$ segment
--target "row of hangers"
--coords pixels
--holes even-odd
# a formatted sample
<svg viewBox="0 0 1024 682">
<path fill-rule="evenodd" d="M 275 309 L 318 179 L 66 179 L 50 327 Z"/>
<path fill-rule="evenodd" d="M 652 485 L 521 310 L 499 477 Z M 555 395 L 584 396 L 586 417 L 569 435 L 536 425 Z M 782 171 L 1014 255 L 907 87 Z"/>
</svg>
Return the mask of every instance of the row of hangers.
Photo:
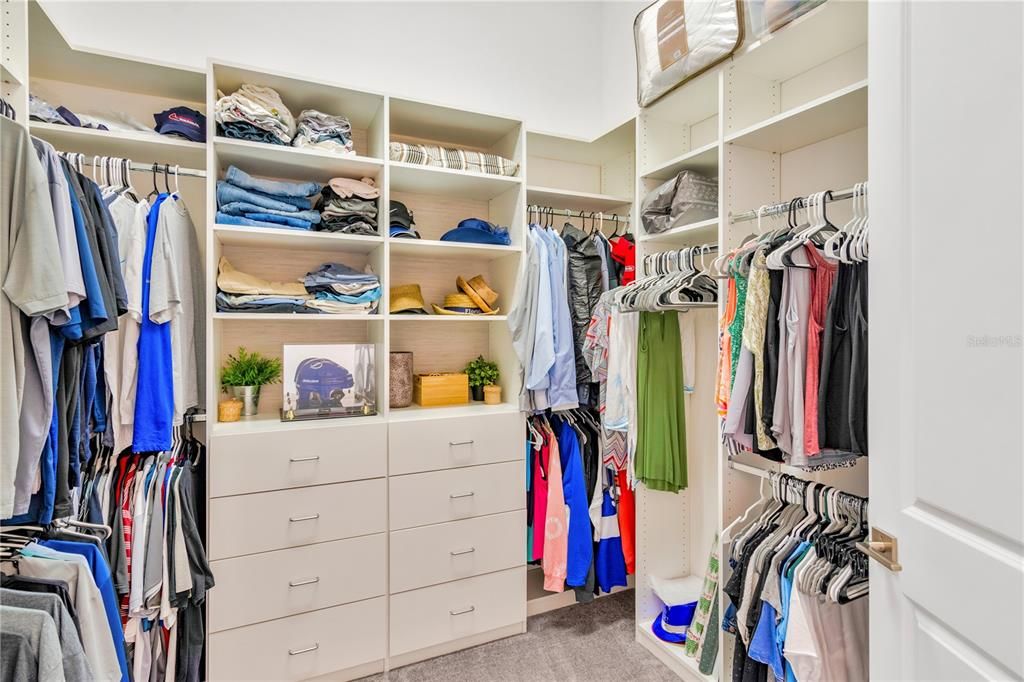
<svg viewBox="0 0 1024 682">
<path fill-rule="evenodd" d="M 584 423 L 590 427 L 596 429 L 600 432 L 601 427 L 595 415 L 589 410 L 582 408 L 572 408 L 567 410 L 555 412 L 552 416 L 563 418 L 571 424 L 575 426 L 580 422 Z M 539 447 L 544 443 L 544 438 L 533 422 L 538 419 L 548 420 L 548 415 L 534 415 L 527 419 L 527 427 L 530 434 L 530 442 L 535 447 Z M 586 438 L 585 433 L 582 437 Z"/>
<path fill-rule="evenodd" d="M 793 259 L 794 251 L 808 244 L 813 244 L 832 260 L 848 264 L 868 261 L 868 237 L 867 182 L 860 182 L 854 186 L 852 194 L 853 217 L 838 228 L 827 216 L 827 204 L 834 199 L 831 189 L 792 199 L 785 211 L 774 211 L 775 206 L 763 205 L 757 209 L 757 231 L 743 240 L 743 245 L 736 252 L 719 255 L 711 265 L 711 276 L 717 279 L 724 279 L 732 276 L 727 270 L 729 262 L 744 275 L 749 273 L 749 259 L 758 248 L 765 244 L 772 245 L 766 261 L 769 268 L 783 268 L 813 269 L 813 266 L 796 263 Z M 802 208 L 803 220 L 799 214 Z M 783 215 L 786 219 L 782 225 Z"/>
<path fill-rule="evenodd" d="M 789 530 L 781 540 L 775 539 L 775 551 L 781 550 L 792 540 L 806 540 L 815 547 L 816 559 L 801 572 L 801 578 L 794 586 L 806 594 L 823 595 L 835 603 L 843 604 L 868 595 L 868 557 L 855 546 L 868 536 L 867 515 L 867 499 L 821 483 L 814 482 L 775 472 L 769 472 L 762 482 L 761 498 L 723 531 L 723 537 L 738 525 L 741 529 L 733 540 L 733 559 L 742 549 L 744 540 L 753 536 L 774 523 L 789 524 Z M 759 507 L 763 510 L 758 517 L 744 527 L 753 510 Z M 763 489 L 764 480 L 770 484 L 770 498 Z M 783 521 L 783 515 L 788 512 L 788 521 Z"/>
<path fill-rule="evenodd" d="M 106 540 L 112 533 L 112 529 L 108 525 L 88 523 L 72 518 L 54 519 L 49 526 L 29 525 L 0 526 L 0 560 L 13 560 L 20 552 L 24 548 L 39 538 L 45 538 L 55 535 L 58 530 L 62 537 L 77 539 L 88 542 L 97 539 L 97 535 L 78 531 L 97 531 L 102 536 L 98 539 Z"/>
<path fill-rule="evenodd" d="M 93 167 L 92 178 L 99 186 L 122 192 L 128 192 L 131 197 L 137 199 L 136 191 L 132 183 L 131 172 L 134 164 L 130 159 L 117 157 L 95 156 L 89 161 L 84 153 L 59 152 L 61 156 L 67 160 L 80 174 L 85 174 L 84 167 L 89 164 Z M 150 167 L 153 188 L 147 196 L 148 200 L 161 193 L 157 182 L 158 176 L 162 173 L 165 187 L 163 193 L 180 195 L 179 172 L 180 166 L 176 165 L 172 167 L 167 164 L 153 163 Z M 174 190 L 170 189 L 170 179 L 173 174 Z"/>
<path fill-rule="evenodd" d="M 658 312 L 672 310 L 687 310 L 695 303 L 714 304 L 717 300 L 718 285 L 708 273 L 710 265 L 705 263 L 705 256 L 717 250 L 716 246 L 703 245 L 649 255 L 644 258 L 643 269 L 647 276 L 615 290 L 611 294 L 613 304 L 622 312 L 639 311 Z"/>
<path fill-rule="evenodd" d="M 581 229 L 587 233 L 586 222 L 588 218 L 592 222 L 588 234 L 592 236 L 603 233 L 603 224 L 605 219 L 614 223 L 615 227 L 611 237 L 624 236 L 628 233 L 628 218 L 623 218 L 614 213 L 607 216 L 602 212 L 570 211 L 537 205 L 528 205 L 528 222 L 541 227 L 550 228 L 554 227 L 555 215 L 581 218 Z M 626 227 L 621 235 L 619 233 L 620 226 Z"/>
</svg>

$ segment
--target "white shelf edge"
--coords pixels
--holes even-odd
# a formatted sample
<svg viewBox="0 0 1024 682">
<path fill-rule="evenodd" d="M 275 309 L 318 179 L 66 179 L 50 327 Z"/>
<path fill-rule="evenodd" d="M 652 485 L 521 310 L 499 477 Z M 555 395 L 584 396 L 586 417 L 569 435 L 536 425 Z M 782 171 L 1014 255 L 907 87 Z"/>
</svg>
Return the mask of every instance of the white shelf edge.
<svg viewBox="0 0 1024 682">
<path fill-rule="evenodd" d="M 48 133 L 76 136 L 88 140 L 114 140 L 126 143 L 140 143 L 165 146 L 165 147 L 201 151 L 205 151 L 206 144 L 159 134 L 155 132 L 108 130 L 102 130 L 86 128 L 36 121 L 29 121 L 29 127 L 30 131 L 43 137 Z"/>
<path fill-rule="evenodd" d="M 278 321 L 282 320 L 297 321 L 315 321 L 319 322 L 334 321 L 381 321 L 385 319 L 385 315 L 375 314 L 359 314 L 347 313 L 343 314 L 331 313 L 244 313 L 216 312 L 212 315 L 214 320 L 248 321 Z"/>
<path fill-rule="evenodd" d="M 522 183 L 522 176 L 509 176 L 454 169 L 442 168 L 433 166 L 388 160 L 388 164 L 392 169 L 409 170 L 416 172 L 432 173 L 457 177 L 493 181 L 497 183 L 506 183 L 510 186 Z"/>
<path fill-rule="evenodd" d="M 719 216 L 705 220 L 681 225 L 672 228 L 664 232 L 652 235 L 642 234 L 638 236 L 638 241 L 656 243 L 660 241 L 667 241 L 673 237 L 682 236 L 692 232 L 697 232 L 718 225 L 719 221 Z"/>
<path fill-rule="evenodd" d="M 244 418 L 235 422 L 222 422 L 211 420 L 210 425 L 213 437 L 239 435 L 294 430 L 300 430 L 383 423 L 385 419 L 382 414 L 343 418 L 288 421 L 281 421 L 277 414 L 263 413 L 250 417 Z"/>
<path fill-rule="evenodd" d="M 692 682 L 715 682 L 717 678 L 713 675 L 705 675 L 699 671 L 699 664 L 697 660 L 684 655 L 682 646 L 665 642 L 657 638 L 651 629 L 654 619 L 646 619 L 642 622 L 638 622 L 636 626 L 637 633 L 636 637 L 637 641 L 651 652 L 663 663 L 681 677 Z"/>
<path fill-rule="evenodd" d="M 676 165 L 683 165 L 690 161 L 719 147 L 719 143 L 717 140 L 677 156 L 652 168 L 647 169 L 641 173 L 640 177 L 644 179 L 648 178 L 669 168 Z"/>
<path fill-rule="evenodd" d="M 215 237 L 230 236 L 235 235 L 241 237 L 248 235 L 276 238 L 282 242 L 293 241 L 297 244 L 303 242 L 324 244 L 353 245 L 358 244 L 377 247 L 383 245 L 385 239 L 381 236 L 357 235 L 351 235 L 320 231 L 292 230 L 281 228 L 273 228 L 246 226 L 240 226 L 212 223 L 211 227 Z"/>
<path fill-rule="evenodd" d="M 747 136 L 794 118 L 860 90 L 865 90 L 869 87 L 867 79 L 863 79 L 840 89 L 829 93 L 797 107 L 788 110 L 737 131 L 726 136 L 724 142 L 728 144 L 736 142 Z"/>
<path fill-rule="evenodd" d="M 388 414 L 388 422 L 427 420 L 438 418 L 457 417 L 484 416 L 488 414 L 506 414 L 519 412 L 519 406 L 514 403 L 504 402 L 498 405 L 487 405 L 483 403 L 468 403 L 460 405 L 425 407 L 414 405 L 404 408 L 391 408 Z"/>
<path fill-rule="evenodd" d="M 507 321 L 508 316 L 500 314 L 492 315 L 448 315 L 430 314 L 426 315 L 414 314 L 392 314 L 387 317 L 391 323 L 396 321 L 411 322 L 413 321 L 422 322 L 430 321 L 435 322 L 458 323 L 475 322 L 492 322 Z"/>
<path fill-rule="evenodd" d="M 531 192 L 556 195 L 569 200 L 588 200 L 602 202 L 607 202 L 612 205 L 616 205 L 631 204 L 633 200 L 630 198 L 598 193 L 591 193 L 543 186 L 527 185 L 526 189 L 528 197 Z"/>
<path fill-rule="evenodd" d="M 384 163 L 383 159 L 358 155 L 343 155 L 321 150 L 263 143 L 249 140 L 238 140 L 217 135 L 214 139 L 214 145 L 216 149 L 237 150 L 250 150 L 256 152 L 264 152 L 269 156 L 279 155 L 282 160 L 288 159 L 299 160 L 320 160 L 338 162 L 348 162 L 378 167 L 383 167 Z"/>
<path fill-rule="evenodd" d="M 401 238 L 389 238 L 389 244 L 398 247 L 394 250 L 401 255 L 421 250 L 425 252 L 430 251 L 469 252 L 492 253 L 498 255 L 504 255 L 522 252 L 522 247 L 515 245 L 502 245 L 480 244 L 461 242 L 453 242 L 438 240 L 409 239 Z"/>
</svg>

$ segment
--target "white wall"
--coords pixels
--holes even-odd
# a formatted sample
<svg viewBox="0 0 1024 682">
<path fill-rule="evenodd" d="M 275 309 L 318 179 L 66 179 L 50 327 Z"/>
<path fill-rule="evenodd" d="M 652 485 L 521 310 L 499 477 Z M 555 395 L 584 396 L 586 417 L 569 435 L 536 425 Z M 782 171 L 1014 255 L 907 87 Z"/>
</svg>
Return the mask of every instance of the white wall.
<svg viewBox="0 0 1024 682">
<path fill-rule="evenodd" d="M 209 57 L 442 103 L 522 118 L 531 129 L 588 138 L 595 137 L 632 115 L 635 90 L 631 25 L 637 3 L 630 1 L 533 2 L 527 1 L 316 2 L 305 0 L 242 3 L 223 0 L 154 0 L 130 3 L 110 0 L 41 0 L 41 4 L 72 46 L 203 68 Z"/>
</svg>

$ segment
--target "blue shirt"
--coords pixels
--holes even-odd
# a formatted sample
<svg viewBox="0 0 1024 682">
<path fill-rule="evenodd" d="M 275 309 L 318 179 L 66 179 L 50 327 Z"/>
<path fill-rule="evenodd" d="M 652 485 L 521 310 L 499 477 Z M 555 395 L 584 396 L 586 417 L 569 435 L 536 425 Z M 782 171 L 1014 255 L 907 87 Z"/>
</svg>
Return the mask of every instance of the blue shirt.
<svg viewBox="0 0 1024 682">
<path fill-rule="evenodd" d="M 150 284 L 160 205 L 169 196 L 163 193 L 158 195 L 147 216 L 147 236 L 144 254 L 141 308 L 142 312 L 140 334 L 138 344 L 138 364 L 132 452 L 164 451 L 169 450 L 172 444 L 172 427 L 174 407 L 170 322 L 156 323 L 150 318 Z"/>
<path fill-rule="evenodd" d="M 780 584 L 780 594 L 782 609 L 781 617 L 777 625 L 776 634 L 777 647 L 780 652 L 784 651 L 784 645 L 788 627 L 790 602 L 791 602 L 793 570 L 810 548 L 810 543 L 804 540 L 794 551 L 790 558 L 785 561 L 782 566 Z M 784 662 L 786 682 L 796 682 L 796 679 L 788 662 Z"/>
<path fill-rule="evenodd" d="M 129 682 L 129 677 L 124 644 L 124 640 L 117 599 L 112 582 L 109 566 L 97 547 L 91 543 L 55 540 L 41 540 L 40 544 L 55 551 L 83 556 L 87 561 L 102 598 L 106 617 L 110 628 L 114 646 L 122 676 L 121 682 Z"/>
<path fill-rule="evenodd" d="M 548 252 L 548 263 L 551 289 L 555 359 L 549 374 L 548 402 L 553 410 L 562 410 L 578 407 L 578 397 L 576 389 L 576 371 L 573 333 L 569 313 L 565 277 L 566 264 L 564 243 L 555 231 L 541 230 L 538 235 L 547 240 Z"/>
<path fill-rule="evenodd" d="M 561 422 L 558 439 L 560 459 L 563 470 L 563 492 L 569 515 L 568 524 L 566 584 L 573 587 L 585 585 L 593 557 L 593 541 L 582 458 L 576 433 L 568 423 Z"/>
</svg>

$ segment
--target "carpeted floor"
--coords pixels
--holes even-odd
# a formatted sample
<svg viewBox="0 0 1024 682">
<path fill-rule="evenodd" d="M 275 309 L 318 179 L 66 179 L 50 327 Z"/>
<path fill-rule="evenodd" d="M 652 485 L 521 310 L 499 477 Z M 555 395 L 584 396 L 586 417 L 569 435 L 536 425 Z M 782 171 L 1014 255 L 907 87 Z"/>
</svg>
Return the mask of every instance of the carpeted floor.
<svg viewBox="0 0 1024 682">
<path fill-rule="evenodd" d="M 391 671 L 387 677 L 380 675 L 364 678 L 364 682 L 567 682 L 577 680 L 592 682 L 619 682 L 623 680 L 642 682 L 678 682 L 678 678 L 635 641 L 634 591 L 628 590 L 593 601 L 553 611 L 530 618 L 527 633 L 461 651 Z"/>
</svg>

